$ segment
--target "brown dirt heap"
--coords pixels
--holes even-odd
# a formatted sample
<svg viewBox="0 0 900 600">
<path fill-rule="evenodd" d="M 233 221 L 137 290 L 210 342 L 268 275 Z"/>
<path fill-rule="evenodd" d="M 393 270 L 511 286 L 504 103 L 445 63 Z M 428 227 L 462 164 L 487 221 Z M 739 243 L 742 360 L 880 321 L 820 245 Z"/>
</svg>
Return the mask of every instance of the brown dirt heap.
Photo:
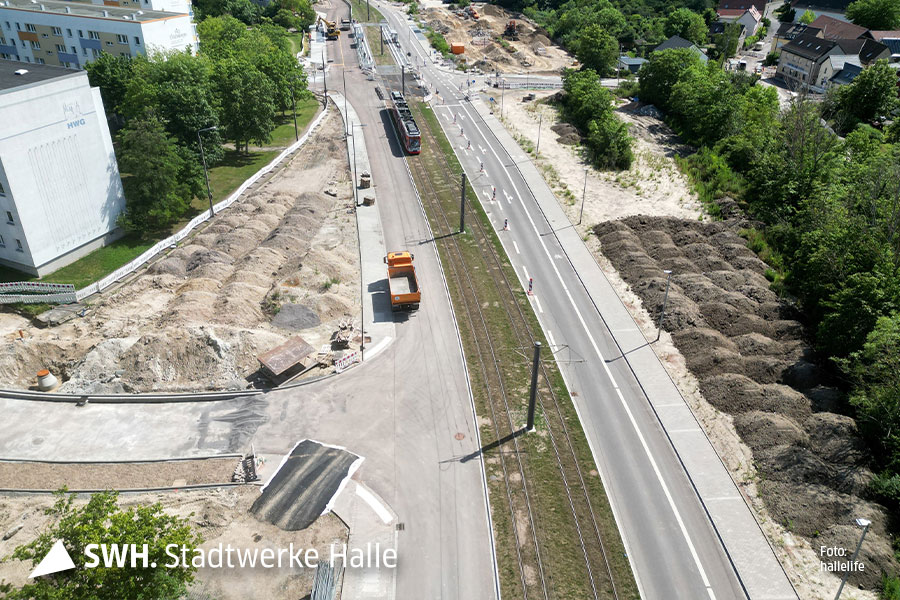
<svg viewBox="0 0 900 600">
<path fill-rule="evenodd" d="M 897 572 L 899 567 L 890 548 L 887 509 L 862 498 L 873 475 L 868 467 L 870 457 L 852 418 L 829 411 L 840 405 L 838 392 L 813 362 L 794 308 L 780 300 L 764 277 L 766 265 L 749 250 L 737 232 L 743 223 L 732 221 L 711 223 L 667 217 L 636 216 L 595 226 L 601 250 L 655 319 L 662 305 L 666 284 L 665 268 L 673 271 L 663 324 L 697 380 L 704 399 L 716 408 L 732 417 L 735 429 L 752 452 L 762 497 L 770 514 L 788 530 L 808 538 L 815 549 L 826 543 L 852 549 L 858 534 L 848 522 L 850 515 L 866 517 L 873 522 L 866 544 L 865 571 L 850 574 L 850 583 L 875 590 L 882 571 Z"/>
</svg>

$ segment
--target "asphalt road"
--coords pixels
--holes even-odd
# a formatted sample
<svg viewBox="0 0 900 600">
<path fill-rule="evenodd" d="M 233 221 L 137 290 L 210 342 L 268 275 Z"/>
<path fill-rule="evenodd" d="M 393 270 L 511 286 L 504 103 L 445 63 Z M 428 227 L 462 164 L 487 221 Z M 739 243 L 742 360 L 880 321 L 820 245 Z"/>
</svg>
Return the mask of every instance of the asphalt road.
<svg viewBox="0 0 900 600">
<path fill-rule="evenodd" d="M 509 219 L 511 231 L 502 233 L 502 240 L 524 288 L 533 277 L 536 295 L 533 304 L 551 345 L 566 352 L 564 370 L 569 390 L 577 394 L 581 419 L 609 494 L 644 599 L 746 598 L 721 544 L 665 434 L 628 365 L 622 360 L 610 333 L 529 190 L 511 159 L 464 96 L 467 87 L 460 76 L 431 67 L 430 50 L 413 36 L 405 36 L 408 26 L 381 2 L 378 7 L 400 34 L 402 48 L 427 66 L 421 70 L 427 83 L 447 105 L 434 104 L 459 156 L 495 225 Z M 495 202 L 489 201 L 493 186 L 497 189 Z M 610 323 L 610 327 L 634 325 Z M 470 150 L 462 140 L 472 141 Z M 461 127 L 465 135 L 455 134 Z M 517 97 L 522 93 L 506 92 Z"/>
<path fill-rule="evenodd" d="M 327 80 L 330 89 L 342 88 L 342 66 L 347 60 L 347 95 L 361 118 L 388 249 L 413 249 L 423 300 L 419 311 L 395 315 L 396 339 L 373 359 L 338 376 L 314 384 L 241 400 L 198 403 L 82 406 L 0 398 L 4 434 L 0 438 L 0 457 L 53 460 L 128 460 L 194 456 L 248 451 L 252 442 L 259 455 L 282 456 L 305 438 L 342 446 L 365 459 L 356 475 L 389 504 L 403 526 L 398 532 L 398 561 L 395 597 L 425 599 L 496 598 L 496 578 L 480 460 L 459 461 L 479 449 L 478 434 L 453 315 L 431 236 L 405 168 L 404 158 L 371 84 L 356 68 L 356 55 L 345 34 L 340 41 L 327 43 L 332 61 Z"/>
</svg>

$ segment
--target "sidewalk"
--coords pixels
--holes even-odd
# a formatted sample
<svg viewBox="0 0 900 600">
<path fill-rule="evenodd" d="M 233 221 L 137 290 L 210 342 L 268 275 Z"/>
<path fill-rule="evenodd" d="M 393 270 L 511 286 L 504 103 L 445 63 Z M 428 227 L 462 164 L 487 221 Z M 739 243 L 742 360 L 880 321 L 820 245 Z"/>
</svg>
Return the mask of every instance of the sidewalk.
<svg viewBox="0 0 900 600">
<path fill-rule="evenodd" d="M 559 205 L 557 200 L 531 160 L 519 147 L 504 127 L 482 102 L 473 100 L 472 104 L 485 123 L 516 163 L 525 181 L 596 307 L 603 307 L 602 315 L 612 335 L 637 378 L 686 471 L 751 600 L 797 600 L 797 595 L 758 524 L 751 510 L 698 422 L 663 366 Z"/>
<path fill-rule="evenodd" d="M 377 206 L 377 197 L 374 180 L 367 189 L 358 188 L 360 174 L 371 171 L 364 135 L 364 130 L 352 105 L 347 102 L 345 111 L 345 100 L 342 94 L 330 92 L 329 96 L 344 118 L 345 129 L 352 133 L 347 138 L 348 157 L 352 178 L 354 165 L 356 169 L 355 191 L 358 196 L 356 211 L 359 240 L 364 334 L 372 337 L 363 353 L 364 360 L 370 359 L 387 347 L 395 337 L 395 332 L 387 285 L 386 270 L 383 259 L 387 255 L 380 216 Z M 364 198 L 372 198 L 376 202 L 370 206 L 362 206 Z"/>
<path fill-rule="evenodd" d="M 396 516 L 386 503 L 365 485 L 352 479 L 335 499 L 332 511 L 349 527 L 348 549 L 371 549 L 373 557 L 377 547 L 382 555 L 386 549 L 397 549 L 397 538 L 395 530 Z M 396 568 L 388 568 L 383 565 L 379 568 L 354 568 L 345 564 L 341 597 L 356 600 L 376 599 L 381 600 L 394 600 L 396 585 Z"/>
</svg>

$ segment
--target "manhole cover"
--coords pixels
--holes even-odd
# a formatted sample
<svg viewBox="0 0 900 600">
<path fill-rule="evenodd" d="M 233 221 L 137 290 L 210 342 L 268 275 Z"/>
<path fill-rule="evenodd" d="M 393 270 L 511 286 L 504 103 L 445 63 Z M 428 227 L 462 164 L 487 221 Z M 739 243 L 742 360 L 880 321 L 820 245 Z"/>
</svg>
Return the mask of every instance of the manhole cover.
<svg viewBox="0 0 900 600">
<path fill-rule="evenodd" d="M 463 433 L 459 432 L 454 435 L 455 439 L 459 441 L 463 440 L 465 437 L 465 435 Z"/>
</svg>

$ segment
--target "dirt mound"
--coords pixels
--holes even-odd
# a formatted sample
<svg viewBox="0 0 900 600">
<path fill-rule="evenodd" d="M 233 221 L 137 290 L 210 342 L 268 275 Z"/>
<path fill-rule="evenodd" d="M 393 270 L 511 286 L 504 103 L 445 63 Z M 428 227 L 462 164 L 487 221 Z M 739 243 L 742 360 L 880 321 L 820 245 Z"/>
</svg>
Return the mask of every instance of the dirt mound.
<svg viewBox="0 0 900 600">
<path fill-rule="evenodd" d="M 761 385 L 744 375 L 733 373 L 709 376 L 700 380 L 700 390 L 708 402 L 720 410 L 733 415 L 754 411 L 772 412 L 789 416 L 797 420 L 803 420 L 811 414 L 810 402 L 804 395 L 787 386 L 776 384 Z"/>
<path fill-rule="evenodd" d="M 782 524 L 787 530 L 813 539 L 814 543 L 820 534 L 834 524 L 846 523 L 850 514 L 855 518 L 865 518 L 872 521 L 872 532 L 884 532 L 889 518 L 888 512 L 882 507 L 849 494 L 838 492 L 824 485 L 810 484 L 800 484 L 770 479 L 762 479 L 758 484 L 764 501 L 773 519 Z"/>
<path fill-rule="evenodd" d="M 551 126 L 551 130 L 558 134 L 558 142 L 568 145 L 576 145 L 582 142 L 582 137 L 578 131 L 572 124 L 561 122 Z"/>
<path fill-rule="evenodd" d="M 636 216 L 595 226 L 602 252 L 641 301 L 652 319 L 658 317 L 666 285 L 660 269 L 673 269 L 668 304 L 663 323 L 692 373 L 698 378 L 699 390 L 710 405 L 732 416 L 735 431 L 750 448 L 761 479 L 758 489 L 772 516 L 790 531 L 812 538 L 833 527 L 843 527 L 848 514 L 872 519 L 874 534 L 885 536 L 886 509 L 862 499 L 871 481 L 870 455 L 851 418 L 837 414 L 845 404 L 840 391 L 828 386 L 829 376 L 814 360 L 796 307 L 778 297 L 764 275 L 767 267 L 746 245 L 736 231 L 748 224 L 734 205 L 734 221 L 709 223 L 669 217 Z M 880 560 L 891 557 L 886 551 Z M 815 548 L 819 539 L 810 540 Z"/>
<path fill-rule="evenodd" d="M 851 570 L 848 579 L 848 583 L 866 589 L 877 589 L 881 584 L 881 573 L 897 573 L 900 568 L 890 541 L 876 533 L 868 532 L 856 560 L 866 566 L 863 570 Z M 845 557 L 824 558 L 825 564 L 832 563 L 839 567 L 845 565 L 855 550 L 860 536 L 860 529 L 851 524 L 831 526 L 817 538 L 820 546 L 840 548 L 845 549 Z"/>
<path fill-rule="evenodd" d="M 306 306 L 298 304 L 286 303 L 281 306 L 279 311 L 272 320 L 272 325 L 284 329 L 296 331 L 301 331 L 319 325 L 321 321 L 316 311 Z"/>
<path fill-rule="evenodd" d="M 735 428 L 750 448 L 754 450 L 769 448 L 773 446 L 787 446 L 792 445 L 805 446 L 809 445 L 809 436 L 796 422 L 789 418 L 779 414 L 756 411 L 752 411 L 735 416 L 734 422 Z"/>
</svg>

